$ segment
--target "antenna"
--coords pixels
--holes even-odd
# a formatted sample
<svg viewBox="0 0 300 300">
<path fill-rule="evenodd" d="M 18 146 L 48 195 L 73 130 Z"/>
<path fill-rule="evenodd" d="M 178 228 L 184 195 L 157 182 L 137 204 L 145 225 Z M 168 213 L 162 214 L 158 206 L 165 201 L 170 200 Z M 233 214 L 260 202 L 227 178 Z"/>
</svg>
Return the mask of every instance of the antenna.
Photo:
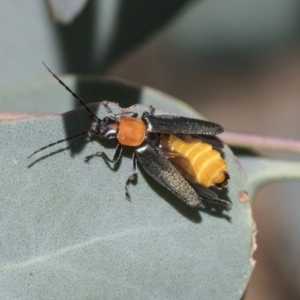
<svg viewBox="0 0 300 300">
<path fill-rule="evenodd" d="M 97 123 L 101 122 L 101 119 L 96 116 L 89 108 L 79 96 L 74 92 L 60 79 L 58 77 L 44 62 L 42 62 L 43 64 L 47 69 L 60 84 L 69 92 L 73 95 L 73 97 L 77 99 L 84 107 L 90 114 L 91 116 L 94 120 Z M 41 148 L 32 153 L 29 157 L 28 155 L 28 159 L 37 153 L 48 148 L 60 143 L 86 135 L 90 134 L 90 131 L 86 131 L 79 134 L 74 135 L 70 137 L 65 138 L 49 144 L 48 145 Z"/>
<path fill-rule="evenodd" d="M 47 66 L 45 62 L 42 62 L 43 64 L 47 69 L 53 76 L 67 91 L 71 93 L 73 97 L 77 99 L 85 108 L 91 115 L 91 116 L 95 121 L 96 122 L 101 122 L 101 118 L 100 120 L 89 108 L 80 97 L 67 86 L 52 70 Z"/>
<path fill-rule="evenodd" d="M 84 131 L 86 132 L 83 132 L 79 134 L 74 135 L 70 137 L 65 138 L 49 144 L 48 145 L 43 147 L 39 149 L 34 152 L 29 156 L 26 158 L 28 159 L 37 153 L 47 148 L 51 147 L 55 145 L 63 142 L 66 141 L 76 138 L 77 138 L 81 136 L 88 135 L 89 133 L 89 131 Z"/>
</svg>

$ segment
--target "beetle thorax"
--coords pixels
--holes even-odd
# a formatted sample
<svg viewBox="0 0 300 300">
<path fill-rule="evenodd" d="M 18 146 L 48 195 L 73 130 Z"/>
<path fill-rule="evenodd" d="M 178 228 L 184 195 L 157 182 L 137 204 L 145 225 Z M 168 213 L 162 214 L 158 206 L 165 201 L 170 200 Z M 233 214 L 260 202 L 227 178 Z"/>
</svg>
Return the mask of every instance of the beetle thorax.
<svg viewBox="0 0 300 300">
<path fill-rule="evenodd" d="M 141 144 L 144 140 L 146 136 L 146 126 L 143 120 L 138 118 L 129 117 L 123 116 L 122 115 L 119 119 L 119 130 L 117 136 L 118 141 L 121 145 L 135 147 L 141 145 Z"/>
</svg>

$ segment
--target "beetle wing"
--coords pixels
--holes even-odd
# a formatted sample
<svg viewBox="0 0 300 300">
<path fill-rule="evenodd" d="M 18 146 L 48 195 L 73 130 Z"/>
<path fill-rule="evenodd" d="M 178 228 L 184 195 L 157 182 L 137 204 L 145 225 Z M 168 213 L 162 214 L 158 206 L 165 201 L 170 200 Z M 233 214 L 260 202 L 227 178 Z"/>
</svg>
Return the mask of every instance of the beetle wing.
<svg viewBox="0 0 300 300">
<path fill-rule="evenodd" d="M 195 137 L 201 139 L 202 142 L 210 144 L 215 149 L 220 150 L 224 148 L 224 144 L 222 140 L 219 138 L 215 136 L 211 135 L 192 135 Z"/>
<path fill-rule="evenodd" d="M 216 203 L 224 206 L 228 209 L 232 208 L 231 207 L 231 202 L 227 200 L 220 199 L 217 194 L 210 189 L 199 183 L 194 183 L 196 182 L 189 181 L 190 185 L 193 187 L 200 197 L 207 201 L 214 203 Z"/>
<path fill-rule="evenodd" d="M 188 182 L 184 178 L 164 155 L 162 151 L 155 146 L 152 142 L 148 140 L 140 147 L 135 150 L 137 155 L 138 160 L 149 175 L 159 183 L 168 189 L 176 196 L 183 201 L 189 205 L 193 207 L 202 207 L 202 202 L 201 198 Z"/>
<path fill-rule="evenodd" d="M 148 126 L 148 131 L 152 133 L 161 133 L 174 134 L 174 135 L 178 134 L 211 135 L 215 135 L 223 132 L 223 127 L 215 123 L 197 119 L 193 119 L 179 116 L 169 115 L 160 115 L 156 116 L 150 115 L 145 115 L 143 118 L 146 122 Z"/>
<path fill-rule="evenodd" d="M 210 144 L 214 149 L 220 150 L 224 148 L 224 144 L 222 140 L 217 137 L 213 135 L 194 134 L 190 135 L 182 134 L 176 134 L 175 136 L 179 139 L 185 142 L 189 143 L 190 141 L 189 135 L 190 136 L 200 139 L 202 142 Z"/>
</svg>

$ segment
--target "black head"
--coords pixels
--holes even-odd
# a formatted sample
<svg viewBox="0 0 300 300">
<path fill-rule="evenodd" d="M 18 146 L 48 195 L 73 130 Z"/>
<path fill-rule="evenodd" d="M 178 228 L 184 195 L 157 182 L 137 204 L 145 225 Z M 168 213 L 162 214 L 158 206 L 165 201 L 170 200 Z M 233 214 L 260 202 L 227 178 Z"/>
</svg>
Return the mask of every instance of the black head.
<svg viewBox="0 0 300 300">
<path fill-rule="evenodd" d="M 101 120 L 97 121 L 93 123 L 89 132 L 90 135 L 95 135 L 101 138 L 107 139 L 111 139 L 116 138 L 116 136 L 119 130 L 119 124 L 117 120 L 111 117 L 105 117 Z"/>
</svg>

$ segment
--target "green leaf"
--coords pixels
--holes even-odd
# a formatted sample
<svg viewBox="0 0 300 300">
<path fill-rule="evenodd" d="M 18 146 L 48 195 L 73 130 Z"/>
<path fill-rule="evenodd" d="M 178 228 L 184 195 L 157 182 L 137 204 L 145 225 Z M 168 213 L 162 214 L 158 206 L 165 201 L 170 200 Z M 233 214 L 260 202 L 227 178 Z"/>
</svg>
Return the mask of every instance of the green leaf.
<svg viewBox="0 0 300 300">
<path fill-rule="evenodd" d="M 300 179 L 300 163 L 293 161 L 275 160 L 264 157 L 257 155 L 239 155 L 238 157 L 241 163 L 247 174 L 248 181 L 247 179 L 248 190 L 251 200 L 253 200 L 256 192 L 262 187 L 270 183 L 277 181 L 287 180 L 294 179 Z"/>
<path fill-rule="evenodd" d="M 131 150 L 126 151 L 121 161 L 115 167 L 109 166 L 101 159 L 95 158 L 88 165 L 83 162 L 85 156 L 104 149 L 110 158 L 113 154 L 115 145 L 113 141 L 103 142 L 96 139 L 81 138 L 49 148 L 27 160 L 27 156 L 40 147 L 73 134 L 87 130 L 92 122 L 85 109 L 79 108 L 63 115 L 59 115 L 0 122 L 1 158 L 0 188 L 1 192 L 0 218 L 0 281 L 1 299 L 154 299 L 240 299 L 246 286 L 253 267 L 252 255 L 254 226 L 250 204 L 247 200 L 245 176 L 235 157 L 227 146 L 223 151 L 228 164 L 228 171 L 231 177 L 229 186 L 222 195 L 232 201 L 231 211 L 224 211 L 217 207 L 209 206 L 199 211 L 187 206 L 152 179 L 140 167 L 137 184 L 130 185 L 131 203 L 125 200 L 124 184 L 132 169 Z M 67 77 L 67 81 L 84 98 L 86 89 L 90 91 L 90 99 L 100 99 L 112 95 L 108 100 L 126 99 L 121 106 L 135 102 L 157 107 L 157 114 L 162 113 L 161 109 L 187 116 L 201 117 L 188 107 L 177 100 L 148 88 L 141 89 L 115 81 L 101 82 L 94 80 L 89 83 L 81 78 Z M 58 84 L 39 83 L 24 86 L 23 94 L 19 88 L 18 98 L 11 88 L 12 97 L 3 90 L 0 95 L 7 95 L 4 102 L 0 96 L 0 106 L 28 103 L 34 109 L 33 103 L 39 103 L 39 107 L 52 108 L 54 101 L 57 105 L 57 111 L 62 111 L 66 105 L 73 105 L 64 89 Z M 101 117 L 108 114 L 98 102 L 89 106 Z M 140 105 L 131 107 L 131 111 L 143 112 L 148 108 Z M 121 112 L 116 105 L 110 104 L 114 112 Z M 61 96 L 56 90 L 62 89 Z"/>
</svg>

